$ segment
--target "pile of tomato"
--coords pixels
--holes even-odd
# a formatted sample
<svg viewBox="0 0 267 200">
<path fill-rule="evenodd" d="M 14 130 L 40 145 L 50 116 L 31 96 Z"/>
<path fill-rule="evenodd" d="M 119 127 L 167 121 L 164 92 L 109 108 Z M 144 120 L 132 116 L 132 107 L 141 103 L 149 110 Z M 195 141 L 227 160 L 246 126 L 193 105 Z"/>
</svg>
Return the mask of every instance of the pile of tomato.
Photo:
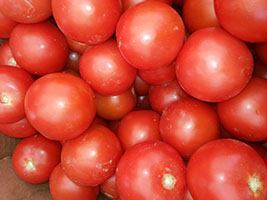
<svg viewBox="0 0 267 200">
<path fill-rule="evenodd" d="M 74 0 L 0 0 L 0 38 L 6 39 L 0 48 L 0 131 L 9 136 L 22 139 L 13 152 L 12 161 L 14 170 L 21 179 L 30 183 L 39 184 L 49 181 L 50 192 L 54 200 L 95 200 L 100 192 L 111 199 L 135 200 L 267 200 L 267 30 L 267 0 Z"/>
</svg>

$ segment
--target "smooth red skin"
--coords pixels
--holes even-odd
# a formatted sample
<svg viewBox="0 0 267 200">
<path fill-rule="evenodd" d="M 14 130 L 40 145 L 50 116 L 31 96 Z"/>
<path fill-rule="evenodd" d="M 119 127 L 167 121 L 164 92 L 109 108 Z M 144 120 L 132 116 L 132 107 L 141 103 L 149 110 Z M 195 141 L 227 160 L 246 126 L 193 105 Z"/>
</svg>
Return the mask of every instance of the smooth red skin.
<svg viewBox="0 0 267 200">
<path fill-rule="evenodd" d="M 194 200 L 204 200 L 208 199 L 221 200 L 229 199 L 234 200 L 265 200 L 267 197 L 266 183 L 267 185 L 267 167 L 262 158 L 258 155 L 256 151 L 247 145 L 239 141 L 230 139 L 219 139 L 221 140 L 216 140 L 204 145 L 194 153 L 189 161 L 187 168 L 187 183 L 190 192 Z M 249 188 L 248 181 L 251 176 L 258 176 L 262 184 L 262 189 L 258 197 L 254 196 L 252 192 Z"/>
<path fill-rule="evenodd" d="M 199 30 L 190 35 L 186 41 L 176 61 L 176 72 L 177 78 L 181 86 L 187 93 L 196 98 L 203 101 L 214 102 L 218 102 L 227 100 L 237 95 L 246 85 L 251 77 L 253 70 L 253 58 L 251 53 L 247 46 L 241 41 L 232 36 L 222 29 L 213 27 L 215 28 L 207 28 Z"/>
<path fill-rule="evenodd" d="M 56 141 L 50 140 L 39 134 L 24 139 L 17 145 L 13 153 L 12 160 L 13 167 L 16 173 L 19 177 L 25 181 L 36 184 L 41 183 L 48 181 L 51 174 L 54 168 L 58 165 L 60 161 L 61 149 L 61 145 Z M 35 165 L 35 169 L 27 169 L 27 161 L 33 160 Z"/>
<path fill-rule="evenodd" d="M 24 118 L 25 116 L 24 105 L 24 101 L 25 95 L 28 89 L 34 81 L 30 74 L 19 68 L 14 67 L 10 66 L 0 66 L 0 123 L 13 123 L 18 121 Z M 10 101 L 11 102 L 7 103 L 2 102 L 2 95 L 7 96 L 5 95 L 9 96 Z"/>
<path fill-rule="evenodd" d="M 108 121 L 108 128 L 109 128 L 116 134 L 117 134 L 119 125 L 120 124 L 120 120 L 113 120 L 111 121 L 112 120 Z"/>
<path fill-rule="evenodd" d="M 183 18 L 185 25 L 189 32 L 193 32 L 200 29 L 210 27 L 218 27 L 220 26 L 217 19 L 215 12 L 214 5 L 214 0 L 197 0 L 199 1 L 191 0 L 185 0 L 183 6 L 183 11 L 182 9 L 183 14 Z"/>
<path fill-rule="evenodd" d="M 135 110 L 152 110 L 151 105 L 150 107 L 149 97 L 147 96 L 138 96 L 137 98 L 137 102 Z"/>
<path fill-rule="evenodd" d="M 220 24 L 223 28 L 236 37 L 242 40 L 249 42 L 263 42 L 267 41 L 267 15 L 266 11 L 267 7 L 266 0 L 256 0 L 252 1 L 248 0 L 238 0 L 234 1 L 230 0 L 214 0 L 215 11 Z"/>
<path fill-rule="evenodd" d="M 54 200 L 71 200 L 75 199 L 80 200 L 96 200 L 99 192 L 99 187 L 88 187 L 80 186 L 76 184 L 67 177 L 62 168 L 62 164 L 58 164 L 53 171 L 49 179 L 49 186 L 51 195 L 53 199 Z"/>
<path fill-rule="evenodd" d="M 267 64 L 262 63 L 260 60 L 256 59 L 254 61 L 254 68 L 253 75 L 259 77 L 267 79 Z"/>
<path fill-rule="evenodd" d="M 38 23 L 43 21 L 50 17 L 52 13 L 51 6 L 51 0 L 23 0 L 25 1 L 19 0 L 0 0 L 0 9 L 3 14 L 10 19 L 20 23 Z"/>
<path fill-rule="evenodd" d="M 133 85 L 137 96 L 144 96 L 148 95 L 148 93 L 150 85 L 143 80 L 142 80 L 137 74 L 134 82 L 134 85 Z"/>
<path fill-rule="evenodd" d="M 167 4 L 160 2 L 153 1 L 151 2 L 143 2 L 127 10 L 120 19 L 117 25 L 116 33 L 118 46 L 120 51 L 129 64 L 139 69 L 145 69 L 150 70 L 169 65 L 173 62 L 182 46 L 184 38 L 184 25 L 182 19 L 176 11 Z"/>
<path fill-rule="evenodd" d="M 136 69 L 127 63 L 121 54 L 119 50 L 115 39 L 110 39 L 87 50 L 83 54 L 80 61 L 80 73 L 83 79 L 87 81 L 93 89 L 93 90 L 102 95 L 118 95 L 124 92 L 131 87 L 135 79 L 136 75 Z"/>
<path fill-rule="evenodd" d="M 127 91 L 119 95 L 111 96 L 104 96 L 97 93 L 95 94 L 96 96 L 97 110 L 97 114 L 104 119 L 109 120 L 119 120 L 124 117 L 124 116 L 135 108 L 137 100 L 136 97 L 135 93 L 133 89 L 128 89 Z"/>
<path fill-rule="evenodd" d="M 157 86 L 155 85 L 151 85 L 149 91 L 149 98 L 150 104 L 153 110 L 161 114 L 162 114 L 165 109 L 173 103 L 180 100 L 181 99 L 190 97 L 181 87 L 177 81 L 176 80 L 172 82 L 167 84 Z"/>
<path fill-rule="evenodd" d="M 267 165 L 267 147 L 264 147 L 262 144 L 258 143 L 246 143 L 253 148 L 264 160 Z"/>
<path fill-rule="evenodd" d="M 239 139 L 246 141 L 254 142 L 267 140 L 267 107 L 266 103 L 267 95 L 266 91 L 267 89 L 267 80 L 262 78 L 253 77 L 247 86 L 240 94 L 233 98 L 227 101 L 223 102 L 217 104 L 217 112 L 221 122 L 225 129 L 229 131 L 232 135 Z"/>
<path fill-rule="evenodd" d="M 139 69 L 138 72 L 138 76 L 142 79 L 149 84 L 154 85 L 160 85 L 168 83 L 173 81 L 176 80 L 175 69 L 175 62 L 172 62 L 170 65 L 152 70 L 145 70 Z"/>
<path fill-rule="evenodd" d="M 25 109 L 28 120 L 39 132 L 48 138 L 55 140 L 69 140 L 81 134 L 87 129 L 94 119 L 96 112 L 96 107 L 95 96 L 90 86 L 82 79 L 69 74 L 57 73 L 53 73 L 44 76 L 35 81 L 29 89 L 25 98 Z"/>
<path fill-rule="evenodd" d="M 121 119 L 118 130 L 117 135 L 120 141 L 123 150 L 126 151 L 136 144 L 141 142 L 153 140 L 161 140 L 159 125 L 160 115 L 157 113 L 153 111 L 144 110 L 140 110 L 138 111 L 133 111 L 127 114 L 126 116 Z"/>
<path fill-rule="evenodd" d="M 114 199 L 114 200 L 118 198 L 118 194 L 117 190 L 115 174 L 114 175 L 110 177 L 110 178 L 100 185 L 100 189 L 101 193 L 110 199 Z"/>
<path fill-rule="evenodd" d="M 116 177 L 117 189 L 120 197 L 124 200 L 151 200 L 149 199 L 158 200 L 168 200 L 173 199 L 180 200 L 182 199 L 186 189 L 185 182 L 185 166 L 183 161 L 177 151 L 167 144 L 160 141 L 149 141 L 147 142 L 139 143 L 126 152 L 122 157 L 118 165 L 116 173 Z M 162 183 L 162 179 L 165 174 L 171 174 L 176 180 L 174 188 L 169 190 L 164 188 Z"/>
<path fill-rule="evenodd" d="M 97 44 L 103 42 L 113 35 L 117 23 L 122 11 L 121 4 L 120 0 L 96 0 L 98 1 L 90 0 L 76 0 L 75 3 L 71 0 L 52 0 L 52 5 L 53 15 L 57 24 L 63 33 L 68 37 L 79 42 L 90 44 Z"/>
<path fill-rule="evenodd" d="M 8 65 L 15 66 L 20 68 L 15 60 L 10 48 L 9 42 L 7 39 L 0 47 L 0 65 Z"/>
<path fill-rule="evenodd" d="M 65 37 L 65 38 L 67 42 L 69 48 L 73 51 L 80 55 L 82 55 L 85 51 L 88 47 L 89 48 L 93 46 L 84 43 L 78 42 L 66 36 Z"/>
<path fill-rule="evenodd" d="M 122 3 L 123 11 L 125 11 L 131 7 L 132 7 L 140 3 L 150 1 L 157 1 L 168 4 L 168 5 L 172 5 L 173 1 L 172 3 L 172 0 L 122 0 Z"/>
<path fill-rule="evenodd" d="M 182 99 L 174 103 L 169 107 L 165 111 L 162 115 L 160 121 L 160 131 L 162 139 L 167 143 L 174 147 L 184 159 L 188 160 L 191 156 L 197 149 L 203 145 L 208 142 L 219 138 L 220 134 L 220 126 L 218 118 L 215 111 L 207 104 L 203 102 L 189 98 L 185 98 L 187 99 Z"/>
<path fill-rule="evenodd" d="M 90 126 L 90 127 L 100 125 L 107 127 L 108 127 L 108 125 L 107 121 L 100 117 L 96 115 L 94 119 L 94 120 Z"/>
<path fill-rule="evenodd" d="M 85 131 L 82 135 L 74 139 L 67 142 L 63 147 L 62 151 L 61 158 L 63 169 L 66 174 L 71 180 L 80 185 L 87 186 L 95 186 L 101 184 L 109 178 L 115 173 L 116 167 L 122 155 L 122 151 L 120 143 L 118 139 L 114 133 L 109 129 L 103 126 L 94 126 Z"/>
<path fill-rule="evenodd" d="M 30 73 L 38 75 L 44 75 L 50 73 L 59 71 L 67 64 L 69 52 L 68 51 L 68 47 L 65 39 L 62 33 L 58 30 L 56 26 L 48 21 L 37 24 L 20 24 L 15 27 L 11 34 L 9 43 L 14 57 L 20 67 L 24 69 Z"/>
<path fill-rule="evenodd" d="M 261 43 L 255 44 L 255 46 L 254 47 L 257 55 L 262 62 L 267 65 L 267 42 L 263 42 L 265 43 Z"/>
<path fill-rule="evenodd" d="M 18 23 L 14 21 L 9 19 L 9 18 L 3 15 L 1 11 L 0 12 L 0 38 L 9 38 L 10 35 L 12 31 L 15 27 L 17 24 Z"/>
<path fill-rule="evenodd" d="M 37 131 L 29 122 L 26 117 L 21 120 L 17 122 L 9 124 L 0 124 L 0 131 L 9 136 L 17 138 L 23 138 L 31 136 L 37 133 Z"/>
</svg>

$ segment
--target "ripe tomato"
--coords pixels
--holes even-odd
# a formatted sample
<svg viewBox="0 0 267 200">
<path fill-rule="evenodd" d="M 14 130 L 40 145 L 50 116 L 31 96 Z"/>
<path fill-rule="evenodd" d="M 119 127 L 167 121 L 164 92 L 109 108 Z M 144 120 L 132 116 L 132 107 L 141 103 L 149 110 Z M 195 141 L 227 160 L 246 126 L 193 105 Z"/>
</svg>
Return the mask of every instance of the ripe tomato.
<svg viewBox="0 0 267 200">
<path fill-rule="evenodd" d="M 156 1 L 150 1 L 141 3 L 129 9 L 123 14 L 118 23 L 116 31 L 117 41 L 119 49 L 126 60 L 133 66 L 140 69 L 153 69 L 166 66 L 172 63 L 176 57 L 184 41 L 184 25 L 182 20 L 178 13 L 168 5 L 164 3 Z"/>
<path fill-rule="evenodd" d="M 110 40 L 94 46 L 83 53 L 80 63 L 80 73 L 83 79 L 87 81 L 94 91 L 102 95 L 118 95 L 124 92 L 131 87 L 135 79 L 136 75 L 136 69 L 129 65 L 124 59 L 120 53 L 116 42 L 114 39 L 110 39 Z"/>
<path fill-rule="evenodd" d="M 122 0 L 122 3 L 123 11 L 125 11 L 131 7 L 135 6 L 137 4 L 147 1 L 159 1 L 167 4 L 172 5 L 172 0 Z"/>
<path fill-rule="evenodd" d="M 33 82 L 34 80 L 33 79 L 28 73 L 21 69 L 15 67 L 9 66 L 0 66 L 0 123 L 13 123 L 18 121 L 24 118 L 25 116 L 24 105 L 24 101 L 25 95 L 28 89 Z"/>
<path fill-rule="evenodd" d="M 116 173 L 116 180 L 119 196 L 124 200 L 168 200 L 173 199 L 178 200 L 182 200 L 186 189 L 185 182 L 185 165 L 179 154 L 169 145 L 160 141 L 149 141 L 147 142 L 139 143 L 134 146 L 124 154 L 119 162 Z"/>
<path fill-rule="evenodd" d="M 217 111 L 221 122 L 225 129 L 229 131 L 235 137 L 246 141 L 250 141 L 254 142 L 267 140 L 267 106 L 266 102 L 267 98 L 267 80 L 262 78 L 253 77 L 247 86 L 240 94 L 233 98 L 229 100 L 224 102 L 218 103 L 217 107 Z"/>
<path fill-rule="evenodd" d="M 109 178 L 114 174 L 118 162 L 122 154 L 121 146 L 119 141 L 115 134 L 109 129 L 103 126 L 97 126 L 91 127 L 87 130 L 80 136 L 76 138 L 65 143 L 63 147 L 62 152 L 61 158 L 63 169 L 66 174 L 71 180 L 80 185 L 87 186 L 95 186 L 101 184 Z"/>
<path fill-rule="evenodd" d="M 88 187 L 80 186 L 76 184 L 68 178 L 64 172 L 64 171 L 61 164 L 54 168 L 54 169 L 49 179 L 49 186 L 51 195 L 53 198 L 53 200 L 75 200 L 73 199 L 80 200 L 96 200 L 97 196 L 99 192 L 99 187 Z"/>
<path fill-rule="evenodd" d="M 137 75 L 134 82 L 134 89 L 135 91 L 137 96 L 143 96 L 148 95 L 149 88 L 149 84 L 143 80 Z"/>
<path fill-rule="evenodd" d="M 10 46 L 15 59 L 18 63 L 20 67 L 24 69 L 30 73 L 38 75 L 43 75 L 61 70 L 64 67 L 68 60 L 68 47 L 65 39 L 61 32 L 56 28 L 58 27 L 47 21 L 37 24 L 20 24 L 16 26 L 12 33 L 10 37 Z"/>
<path fill-rule="evenodd" d="M 18 23 L 10 19 L 4 15 L 2 14 L 1 9 L 0 7 L 0 38 L 9 38 L 10 34 L 17 24 Z M 1 1 L 0 3 L 1 5 Z"/>
<path fill-rule="evenodd" d="M 118 194 L 116 184 L 116 180 L 115 173 L 114 175 L 110 177 L 110 178 L 100 185 L 100 190 L 102 194 L 103 194 L 110 199 L 112 199 L 117 200 L 118 196 Z"/>
<path fill-rule="evenodd" d="M 255 45 L 255 48 L 257 55 L 262 62 L 267 65 L 267 42 L 263 42 L 265 43 L 259 43 Z"/>
<path fill-rule="evenodd" d="M 13 167 L 16 173 L 19 177 L 25 181 L 32 183 L 42 183 L 48 181 L 49 177 L 53 170 L 60 162 L 61 146 L 58 142 L 50 140 L 46 138 L 39 134 L 24 139 L 17 145 L 13 153 L 12 160 Z"/>
<path fill-rule="evenodd" d="M 222 29 L 218 28 L 206 28 L 197 31 L 190 35 L 186 41 L 177 59 L 177 70 L 176 72 L 178 80 L 182 88 L 193 97 L 204 101 L 215 102 L 224 101 L 237 95 L 246 85 L 251 77 L 253 70 L 253 57 L 247 46 L 241 41 L 237 39 Z"/>
<path fill-rule="evenodd" d="M 68 37 L 79 42 L 90 44 L 97 44 L 102 42 L 108 39 L 114 33 L 117 22 L 120 16 L 122 11 L 121 4 L 120 0 L 75 0 L 75 4 L 72 0 L 52 0 L 52 5 L 53 15 L 57 24 L 63 33 Z"/>
<path fill-rule="evenodd" d="M 256 151 L 264 160 L 267 165 L 267 147 L 265 147 L 260 143 L 246 143 L 249 145 L 255 150 L 256 150 Z"/>
<path fill-rule="evenodd" d="M 52 73 L 44 76 L 35 81 L 29 89 L 25 98 L 25 109 L 27 117 L 31 124 L 42 134 L 48 138 L 55 140 L 69 140 L 81 134 L 87 129 L 94 119 L 96 111 L 96 106 L 94 93 L 88 84 L 80 78 L 68 74 L 58 73 Z"/>
<path fill-rule="evenodd" d="M 159 124 L 160 116 L 159 114 L 153 111 L 139 110 L 141 111 L 133 111 L 129 113 L 123 118 L 121 120 L 119 126 L 117 135 L 124 151 L 127 151 L 129 148 L 138 143 L 151 140 L 161 140 L 159 128 Z"/>
<path fill-rule="evenodd" d="M 82 55 L 86 49 L 91 47 L 93 46 L 84 43 L 78 42 L 66 36 L 65 37 L 68 44 L 69 48 L 80 55 Z"/>
<path fill-rule="evenodd" d="M 4 42 L 0 47 L 0 65 L 6 65 L 15 66 L 20 68 L 15 60 L 10 48 L 9 42 L 8 40 Z"/>
<path fill-rule="evenodd" d="M 194 153 L 189 161 L 187 168 L 187 181 L 188 187 L 193 199 L 200 200 L 205 200 L 209 199 L 216 200 L 224 200 L 228 199 L 235 200 L 267 200 L 267 168 L 263 159 L 258 155 L 256 151 L 247 145 L 239 141 L 230 139 L 221 139 L 210 142 L 201 147 Z"/>
</svg>

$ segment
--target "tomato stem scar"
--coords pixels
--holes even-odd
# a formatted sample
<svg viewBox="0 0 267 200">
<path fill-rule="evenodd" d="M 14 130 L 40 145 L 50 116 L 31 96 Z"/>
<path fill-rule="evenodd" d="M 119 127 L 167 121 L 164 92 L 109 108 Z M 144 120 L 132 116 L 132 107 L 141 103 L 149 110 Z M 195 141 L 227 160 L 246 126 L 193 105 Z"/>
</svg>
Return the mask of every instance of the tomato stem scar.
<svg viewBox="0 0 267 200">
<path fill-rule="evenodd" d="M 248 181 L 248 184 L 250 189 L 256 197 L 257 196 L 258 196 L 260 192 L 262 189 L 262 182 L 261 182 L 259 177 L 254 175 L 255 176 L 250 177 Z"/>
<path fill-rule="evenodd" d="M 165 174 L 162 179 L 162 184 L 165 189 L 169 190 L 173 189 L 176 183 L 176 180 L 174 176 L 170 174 Z"/>
</svg>

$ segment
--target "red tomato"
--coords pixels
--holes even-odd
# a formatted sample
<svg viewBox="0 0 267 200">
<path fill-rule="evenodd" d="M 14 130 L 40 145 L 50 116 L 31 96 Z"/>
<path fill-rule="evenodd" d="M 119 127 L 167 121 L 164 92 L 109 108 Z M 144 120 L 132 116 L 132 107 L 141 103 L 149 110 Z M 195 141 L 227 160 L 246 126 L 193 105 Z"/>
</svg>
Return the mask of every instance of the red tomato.
<svg viewBox="0 0 267 200">
<path fill-rule="evenodd" d="M 108 125 L 107 121 L 100 117 L 96 115 L 94 119 L 94 120 L 90 126 L 90 127 L 100 125 L 107 127 L 108 127 Z"/>
<path fill-rule="evenodd" d="M 132 88 L 130 89 L 129 89 L 125 92 L 119 95 L 111 96 L 103 96 L 99 94 L 96 93 L 97 113 L 98 115 L 104 119 L 109 120 L 118 120 L 122 118 L 128 113 L 134 109 L 136 105 L 136 96 L 133 88 Z"/>
<path fill-rule="evenodd" d="M 31 136 L 37 133 L 36 129 L 34 129 L 27 119 L 26 117 L 21 120 L 17 122 L 13 123 L 5 124 L 0 124 L 0 131 L 9 136 L 17 138 L 22 138 Z"/>
<path fill-rule="evenodd" d="M 144 96 L 148 94 L 149 88 L 149 84 L 147 83 L 143 80 L 137 75 L 134 82 L 134 89 L 136 93 L 137 96 Z"/>
<path fill-rule="evenodd" d="M 110 178 L 100 185 L 100 190 L 102 194 L 103 194 L 110 199 L 114 199 L 114 200 L 118 198 L 118 194 L 117 190 L 115 174 L 114 175 L 110 177 Z"/>
<path fill-rule="evenodd" d="M 264 147 L 262 144 L 258 143 L 246 143 L 249 145 L 263 158 L 266 164 L 267 164 L 267 147 Z"/>
<path fill-rule="evenodd" d="M 16 21 L 20 23 L 36 23 L 41 22 L 45 20 L 50 17 L 52 13 L 51 6 L 51 0 L 1 0 L 0 3 L 0 9 L 3 14 L 12 20 Z"/>
<path fill-rule="evenodd" d="M 190 35 L 186 41 L 177 59 L 177 70 L 176 72 L 178 80 L 182 88 L 192 96 L 203 101 L 215 102 L 224 101 L 237 95 L 247 84 L 253 72 L 253 57 L 247 46 L 241 41 L 235 38 L 221 28 L 206 28 L 197 31 Z"/>
<path fill-rule="evenodd" d="M 164 67 L 162 67 L 152 70 L 145 70 L 139 69 L 138 72 L 138 76 L 143 79 L 143 80 L 149 84 L 154 85 L 160 85 L 168 83 L 172 81 L 176 80 L 175 69 L 175 62 L 173 62 L 169 65 Z"/>
<path fill-rule="evenodd" d="M 170 106 L 167 109 L 162 115 L 160 121 L 160 131 L 162 139 L 167 143 L 174 147 L 180 154 L 184 159 L 189 159 L 190 157 L 199 147 L 208 142 L 219 138 L 220 134 L 220 126 L 218 118 L 215 111 L 207 104 L 203 102 L 189 98 L 185 98 L 187 99 L 182 99 L 174 103 Z"/>
<path fill-rule="evenodd" d="M 55 140 L 69 140 L 81 134 L 87 129 L 94 119 L 96 111 L 96 106 L 94 93 L 88 84 L 80 78 L 68 74 L 58 73 L 52 73 L 44 76 L 35 81 L 29 89 L 25 98 L 25 109 L 27 117 L 31 124 L 42 134 L 48 138 Z"/>
<path fill-rule="evenodd" d="M 18 23 L 14 21 L 9 19 L 9 18 L 3 15 L 1 11 L 1 7 L 0 9 L 0 38 L 9 38 L 10 34 L 17 24 Z M 0 4 L 1 6 L 1 1 Z"/>
<path fill-rule="evenodd" d="M 194 200 L 191 195 L 187 187 L 186 190 L 183 200 Z"/>
<path fill-rule="evenodd" d="M 153 111 L 139 110 L 141 111 L 133 111 L 129 113 L 123 118 L 121 120 L 119 126 L 117 135 L 124 151 L 126 151 L 134 145 L 141 142 L 152 140 L 161 140 L 159 128 L 159 124 L 160 116 L 159 114 Z"/>
<path fill-rule="evenodd" d="M 119 160 L 122 155 L 122 151 L 119 140 L 113 132 L 109 129 L 103 126 L 94 126 L 85 131 L 82 135 L 74 139 L 69 141 L 63 146 L 61 158 L 63 169 L 68 177 L 73 181 L 80 185 L 87 186 L 93 186 L 101 184 L 113 175 L 115 172 L 116 167 Z"/>
<path fill-rule="evenodd" d="M 82 55 L 86 49 L 91 47 L 93 47 L 89 45 L 84 43 L 78 42 L 66 36 L 65 37 L 68 44 L 69 48 L 80 55 Z"/>
<path fill-rule="evenodd" d="M 21 24 L 17 25 L 13 31 L 10 37 L 10 46 L 15 59 L 18 63 L 20 67 L 33 74 L 42 75 L 50 73 L 59 71 L 64 67 L 67 62 L 68 58 L 68 47 L 65 39 L 61 32 L 56 28 L 58 27 L 47 21 L 37 24 Z"/>
<path fill-rule="evenodd" d="M 24 139 L 17 145 L 13 153 L 12 160 L 13 167 L 16 173 L 19 177 L 25 181 L 32 183 L 42 183 L 48 181 L 49 177 L 53 170 L 58 164 L 60 162 L 61 146 L 58 142 L 50 140 L 46 138 L 39 134 Z"/>
<path fill-rule="evenodd" d="M 116 42 L 114 39 L 110 39 L 110 40 L 94 46 L 83 53 L 80 63 L 80 73 L 83 79 L 87 81 L 93 89 L 93 90 L 102 95 L 118 95 L 124 92 L 131 87 L 135 79 L 136 75 L 136 69 L 129 65 L 124 59 L 120 53 Z"/>
<path fill-rule="evenodd" d="M 172 5 L 172 0 L 122 0 L 122 3 L 123 11 L 125 11 L 131 7 L 132 7 L 140 3 L 148 1 L 159 1 L 167 4 Z"/>
<path fill-rule="evenodd" d="M 215 11 L 220 24 L 223 28 L 236 37 L 242 40 L 249 42 L 263 42 L 267 41 L 267 14 L 266 10 L 267 8 L 267 4 L 266 0 L 233 0 L 235 1 L 229 0 L 214 0 Z"/>
<path fill-rule="evenodd" d="M 14 58 L 10 48 L 9 42 L 7 39 L 0 47 L 0 65 L 6 65 L 15 66 L 20 68 Z"/>
<path fill-rule="evenodd" d="M 33 79 L 28 73 L 21 69 L 15 67 L 9 66 L 0 66 L 0 123 L 13 123 L 18 121 L 24 118 L 25 117 L 24 104 L 24 99 L 27 91 L 30 86 L 33 82 L 34 80 Z"/>
<path fill-rule="evenodd" d="M 53 198 L 53 200 L 75 200 L 73 199 L 80 200 L 96 200 L 99 192 L 99 187 L 88 187 L 80 186 L 71 181 L 66 175 L 63 170 L 61 164 L 58 164 L 53 171 L 50 177 L 49 182 L 49 186 L 51 195 Z"/>
<path fill-rule="evenodd" d="M 181 99 L 190 97 L 180 86 L 178 82 L 176 80 L 170 83 L 158 86 L 151 86 L 149 90 L 149 99 L 152 109 L 161 114 L 165 109 L 173 103 Z"/>
<path fill-rule="evenodd" d="M 216 140 L 204 145 L 194 153 L 189 161 L 187 168 L 187 181 L 188 187 L 193 199 L 200 200 L 205 200 L 209 199 L 216 200 L 224 200 L 228 199 L 235 200 L 267 200 L 267 192 L 266 188 L 267 186 L 267 167 L 263 160 L 257 153 L 257 152 L 247 145 L 239 141 L 230 139 L 222 139 L 220 140 Z"/>
<path fill-rule="evenodd" d="M 259 60 L 257 59 L 255 59 L 254 62 L 254 71 L 253 75 L 259 77 L 267 79 L 267 63 L 266 65 Z"/>
<path fill-rule="evenodd" d="M 117 22 L 120 16 L 122 11 L 121 4 L 120 0 L 75 0 L 75 4 L 72 0 L 52 0 L 52 5 L 53 15 L 57 24 L 63 33 L 68 37 L 79 42 L 90 44 L 97 44 L 102 42 L 108 39 L 114 33 Z"/>
<path fill-rule="evenodd" d="M 217 111 L 221 122 L 225 129 L 229 131 L 232 135 L 239 139 L 252 142 L 261 141 L 267 140 L 267 106 L 266 102 L 267 98 L 267 79 L 253 77 L 247 86 L 240 94 L 233 98 L 227 101 L 222 102 L 217 104 Z"/>
<path fill-rule="evenodd" d="M 182 200 L 186 189 L 185 182 L 185 165 L 179 154 L 170 146 L 160 141 L 149 141 L 147 142 L 140 143 L 134 146 L 123 155 L 118 165 L 116 173 L 116 180 L 119 196 L 124 200 L 172 200 Z"/>
<path fill-rule="evenodd" d="M 267 42 L 263 43 L 259 43 L 255 45 L 255 48 L 257 56 L 258 56 L 263 63 L 267 65 Z"/>
<path fill-rule="evenodd" d="M 140 69 L 153 69 L 166 66 L 173 62 L 182 46 L 184 38 L 184 25 L 182 20 L 178 13 L 168 5 L 164 3 L 155 1 L 141 3 L 127 10 L 120 19 L 117 26 L 116 33 L 118 46 L 122 54 L 127 61 L 129 63 L 133 66 Z"/>
<path fill-rule="evenodd" d="M 214 0 L 185 0 L 183 6 L 183 11 L 182 9 L 183 15 L 183 19 L 185 24 L 188 31 L 192 33 L 193 32 L 200 29 L 210 27 L 219 27 L 219 24 L 215 13 L 214 6 Z"/>
</svg>

